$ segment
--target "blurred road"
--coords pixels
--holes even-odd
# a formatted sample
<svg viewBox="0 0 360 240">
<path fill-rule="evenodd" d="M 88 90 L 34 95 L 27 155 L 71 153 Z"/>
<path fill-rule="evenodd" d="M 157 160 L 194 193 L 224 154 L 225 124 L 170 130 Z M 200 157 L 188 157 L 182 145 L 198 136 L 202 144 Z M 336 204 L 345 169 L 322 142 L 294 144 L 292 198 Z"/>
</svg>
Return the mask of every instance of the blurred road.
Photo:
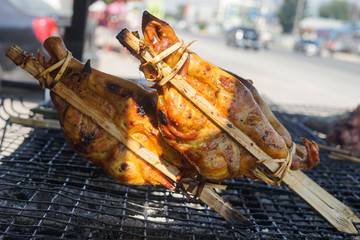
<svg viewBox="0 0 360 240">
<path fill-rule="evenodd" d="M 331 106 L 345 108 L 353 108 L 360 104 L 360 58 L 347 59 L 344 57 L 340 60 L 339 58 L 321 57 L 307 57 L 303 55 L 278 49 L 264 50 L 255 51 L 228 47 L 222 38 L 210 37 L 188 34 L 190 33 L 181 32 L 177 35 L 187 43 L 193 40 L 198 40 L 189 48 L 204 59 L 222 68 L 232 72 L 244 78 L 252 79 L 255 86 L 261 94 L 274 103 L 280 104 L 295 105 Z M 99 56 L 99 68 L 106 72 L 125 77 L 138 79 L 143 77 L 138 68 L 138 62 L 131 56 L 127 54 L 112 53 L 108 54 L 100 51 Z"/>
<path fill-rule="evenodd" d="M 179 37 L 188 43 L 193 40 L 197 40 L 190 48 L 204 59 L 222 68 L 235 73 L 244 78 L 253 80 L 255 86 L 258 90 L 265 98 L 274 103 L 284 105 L 300 105 L 323 106 L 338 107 L 351 109 L 360 104 L 360 57 L 357 59 L 344 59 L 324 57 L 307 57 L 303 55 L 278 49 L 264 50 L 254 51 L 227 47 L 223 39 L 219 37 L 209 37 L 198 35 L 194 35 L 183 32 L 178 32 Z M 143 75 L 139 70 L 139 62 L 132 56 L 124 51 L 118 52 L 101 49 L 97 51 L 98 61 L 94 62 L 93 66 L 104 72 L 130 79 L 142 79 Z"/>
</svg>

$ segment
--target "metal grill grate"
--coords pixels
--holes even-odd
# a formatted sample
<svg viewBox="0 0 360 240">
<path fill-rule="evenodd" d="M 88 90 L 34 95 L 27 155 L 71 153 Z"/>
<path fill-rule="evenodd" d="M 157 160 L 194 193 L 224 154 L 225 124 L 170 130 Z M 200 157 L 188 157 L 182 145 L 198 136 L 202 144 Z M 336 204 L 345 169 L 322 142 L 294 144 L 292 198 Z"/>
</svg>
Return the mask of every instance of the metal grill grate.
<svg viewBox="0 0 360 240">
<path fill-rule="evenodd" d="M 3 126 L 0 130 L 1 143 L 0 162 L 0 239 L 208 239 L 352 239 L 353 235 L 338 232 L 301 199 L 285 187 L 276 187 L 246 179 L 230 180 L 226 182 L 228 189 L 219 193 L 250 219 L 253 225 L 249 227 L 229 225 L 222 217 L 199 201 L 188 203 L 183 195 L 171 192 L 162 187 L 142 186 L 128 186 L 120 184 L 107 177 L 102 170 L 73 153 L 64 140 L 61 131 L 42 128 L 32 128 L 10 123 L 5 116 L 2 120 Z M 360 164 L 329 159 L 324 151 L 321 155 L 321 164 L 315 169 L 306 173 L 334 196 L 349 206 L 360 216 Z M 319 138 L 302 124 L 302 114 L 287 114 L 277 107 L 276 115 L 286 126 L 294 138 L 302 136 L 321 142 Z M 10 111 L 2 105 L 0 115 Z"/>
</svg>

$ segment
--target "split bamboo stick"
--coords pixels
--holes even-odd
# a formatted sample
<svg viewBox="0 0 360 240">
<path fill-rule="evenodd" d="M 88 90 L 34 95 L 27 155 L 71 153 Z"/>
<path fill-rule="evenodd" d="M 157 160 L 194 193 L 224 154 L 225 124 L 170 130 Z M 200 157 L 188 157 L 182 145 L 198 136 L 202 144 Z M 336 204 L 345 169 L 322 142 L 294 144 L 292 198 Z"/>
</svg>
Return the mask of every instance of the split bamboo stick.
<svg viewBox="0 0 360 240">
<path fill-rule="evenodd" d="M 318 144 L 319 148 L 326 150 L 327 150 L 340 153 L 348 155 L 351 155 L 351 151 L 343 149 L 336 148 L 332 147 L 322 144 Z"/>
<path fill-rule="evenodd" d="M 55 129 L 60 129 L 60 125 L 58 120 L 47 119 L 41 120 L 34 119 L 28 118 L 23 118 L 14 116 L 10 116 L 9 118 L 9 122 L 23 125 L 27 126 L 36 127 L 41 127 Z"/>
<path fill-rule="evenodd" d="M 331 152 L 329 155 L 329 158 L 340 160 L 351 161 L 355 162 L 359 162 L 360 164 L 360 158 L 358 157 L 350 156 L 352 155 L 347 155 L 335 152 Z"/>
<path fill-rule="evenodd" d="M 331 151 L 329 155 L 328 154 L 329 158 L 341 160 L 351 161 L 356 162 L 360 162 L 360 152 L 358 151 L 351 151 L 349 150 L 336 148 L 321 144 L 319 144 L 320 149 L 323 149 Z"/>
<path fill-rule="evenodd" d="M 79 96 L 60 81 L 58 81 L 51 89 L 51 90 L 85 115 L 89 116 L 97 124 L 113 136 L 139 156 L 175 182 L 180 172 L 176 167 L 170 164 L 147 149 L 115 125 L 100 111 L 90 103 L 83 100 Z M 224 189 L 227 186 L 206 183 L 203 190 L 200 193 L 199 199 L 215 210 L 229 222 L 233 224 L 249 224 L 249 221 L 235 209 L 232 205 L 221 198 L 212 188 Z M 35 77 L 45 71 L 41 64 L 31 55 L 26 55 L 22 49 L 18 46 L 10 47 L 6 55 L 13 60 L 15 64 L 21 67 Z M 39 81 L 42 86 L 45 84 L 40 81 L 54 82 L 51 76 L 47 74 L 43 79 Z M 191 193 L 195 194 L 197 189 L 194 189 Z M 186 188 L 189 186 L 184 183 L 184 187 Z M 78 61 L 73 59 L 70 61 Z"/>
<path fill-rule="evenodd" d="M 293 171 L 289 170 L 283 181 L 286 185 L 301 197 L 311 206 L 317 211 L 333 226 L 340 231 L 350 233 L 358 233 L 352 222 L 360 222 L 359 218 L 356 215 L 351 209 L 336 199 L 308 177 L 300 171 Z M 265 153 L 245 134 L 233 125 L 229 120 L 224 117 L 209 103 L 205 99 L 198 95 L 196 91 L 179 76 L 175 75 L 170 81 L 174 87 L 195 105 L 200 110 L 224 131 L 230 135 L 250 152 L 259 160 L 271 160 L 271 158 Z M 138 58 L 142 58 L 146 61 L 151 61 L 156 56 L 155 52 L 148 48 L 144 48 L 141 40 L 135 36 L 126 29 L 124 29 L 117 36 L 118 40 L 132 53 Z M 280 165 L 275 161 L 266 161 L 261 164 L 274 173 L 279 169 Z M 171 74 L 172 69 L 162 61 L 157 64 L 159 68 L 160 66 L 163 73 Z"/>
</svg>

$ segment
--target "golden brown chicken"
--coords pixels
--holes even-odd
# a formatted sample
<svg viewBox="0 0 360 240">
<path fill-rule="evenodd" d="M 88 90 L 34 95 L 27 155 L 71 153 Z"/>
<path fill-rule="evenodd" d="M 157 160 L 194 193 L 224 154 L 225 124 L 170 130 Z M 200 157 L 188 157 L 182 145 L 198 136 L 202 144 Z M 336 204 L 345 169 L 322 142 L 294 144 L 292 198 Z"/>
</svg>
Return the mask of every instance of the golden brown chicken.
<svg viewBox="0 0 360 240">
<path fill-rule="evenodd" d="M 257 178 L 253 173 L 259 163 L 250 153 L 221 130 L 180 93 L 169 82 L 162 86 L 156 85 L 158 94 L 157 115 L 159 123 L 159 128 L 168 143 L 186 156 L 202 175 L 209 179 L 216 181 L 221 181 L 228 178 L 245 177 Z M 251 82 L 223 70 L 203 60 L 193 52 L 189 51 L 189 55 L 178 73 L 191 86 L 223 115 L 248 136 L 266 153 L 274 159 L 287 158 L 288 150 L 292 143 L 291 137 L 287 131 L 271 112 L 253 86 Z M 179 41 L 174 31 L 168 24 L 145 11 L 143 15 L 142 29 L 145 41 L 149 48 L 159 54 Z M 316 143 L 303 139 L 305 147 L 297 145 L 296 152 L 292 157 L 292 169 L 309 169 L 317 165 L 319 161 L 318 150 Z M 161 74 L 153 64 L 143 64 L 142 69 L 147 79 L 156 79 Z M 181 48 L 164 59 L 165 63 L 173 69 L 185 51 Z M 118 38 L 123 45 L 128 47 L 119 34 Z M 141 54 L 137 54 L 141 60 Z"/>
<path fill-rule="evenodd" d="M 187 161 L 181 155 L 170 147 L 162 138 L 157 127 L 154 104 L 155 97 L 153 91 L 149 91 L 134 82 L 123 80 L 119 81 L 119 78 L 103 73 L 91 68 L 89 62 L 84 65 L 75 59 L 72 59 L 61 81 L 83 99 L 91 104 L 109 118 L 115 125 L 123 130 L 149 150 L 159 156 L 163 156 L 177 166 L 187 166 Z M 100 166 L 112 177 L 122 183 L 139 185 L 148 184 L 156 185 L 161 184 L 169 188 L 173 187 L 172 182 L 159 171 L 139 157 L 107 132 L 96 124 L 87 116 L 83 114 L 65 100 L 51 91 L 51 98 L 59 114 L 59 118 L 64 136 L 70 147 L 81 156 Z M 67 56 L 67 51 L 61 39 L 56 37 L 51 37 L 45 41 L 44 46 L 51 58 L 48 62 L 40 58 L 42 65 L 47 68 Z M 54 76 L 58 72 L 54 71 Z"/>
<path fill-rule="evenodd" d="M 10 47 L 6 55 L 17 65 L 23 68 L 39 80 L 42 86 L 51 89 L 52 100 L 58 112 L 63 134 L 69 146 L 81 156 L 102 167 L 109 176 L 122 183 L 131 185 L 160 184 L 172 190 L 179 190 L 189 198 L 192 193 L 231 223 L 249 224 L 248 220 L 227 202 L 226 202 L 211 188 L 215 185 L 203 184 L 196 189 L 197 182 L 186 185 L 184 179 L 177 181 L 180 175 L 193 176 L 199 176 L 198 172 L 190 165 L 187 159 L 169 145 L 162 137 L 157 127 L 156 112 L 156 91 L 142 87 L 136 83 L 103 73 L 91 68 L 89 63 L 83 64 L 71 57 L 60 38 L 52 36 L 45 41 L 44 46 L 51 57 L 49 61 L 38 51 L 38 60 L 17 46 Z M 150 161 L 152 165 L 145 162 Z"/>
</svg>

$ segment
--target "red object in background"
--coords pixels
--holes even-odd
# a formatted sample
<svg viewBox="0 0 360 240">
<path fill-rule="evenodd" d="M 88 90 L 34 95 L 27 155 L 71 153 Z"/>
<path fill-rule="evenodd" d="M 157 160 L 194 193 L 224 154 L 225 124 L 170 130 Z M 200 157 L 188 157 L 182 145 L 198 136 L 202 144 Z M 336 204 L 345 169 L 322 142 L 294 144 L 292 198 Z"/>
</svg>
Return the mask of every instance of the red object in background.
<svg viewBox="0 0 360 240">
<path fill-rule="evenodd" d="M 125 4 L 121 2 L 113 2 L 106 7 L 105 12 L 109 13 L 110 14 L 119 15 L 123 15 L 127 14 L 127 9 Z"/>
<path fill-rule="evenodd" d="M 47 17 L 42 17 L 33 19 L 32 25 L 35 35 L 40 42 L 43 43 L 47 37 L 54 35 L 57 31 L 57 25 L 54 19 Z"/>
<path fill-rule="evenodd" d="M 126 14 L 128 13 L 126 5 L 122 2 L 113 2 L 106 7 L 105 12 L 106 26 L 111 29 L 121 29 L 125 27 L 126 21 Z"/>
</svg>

